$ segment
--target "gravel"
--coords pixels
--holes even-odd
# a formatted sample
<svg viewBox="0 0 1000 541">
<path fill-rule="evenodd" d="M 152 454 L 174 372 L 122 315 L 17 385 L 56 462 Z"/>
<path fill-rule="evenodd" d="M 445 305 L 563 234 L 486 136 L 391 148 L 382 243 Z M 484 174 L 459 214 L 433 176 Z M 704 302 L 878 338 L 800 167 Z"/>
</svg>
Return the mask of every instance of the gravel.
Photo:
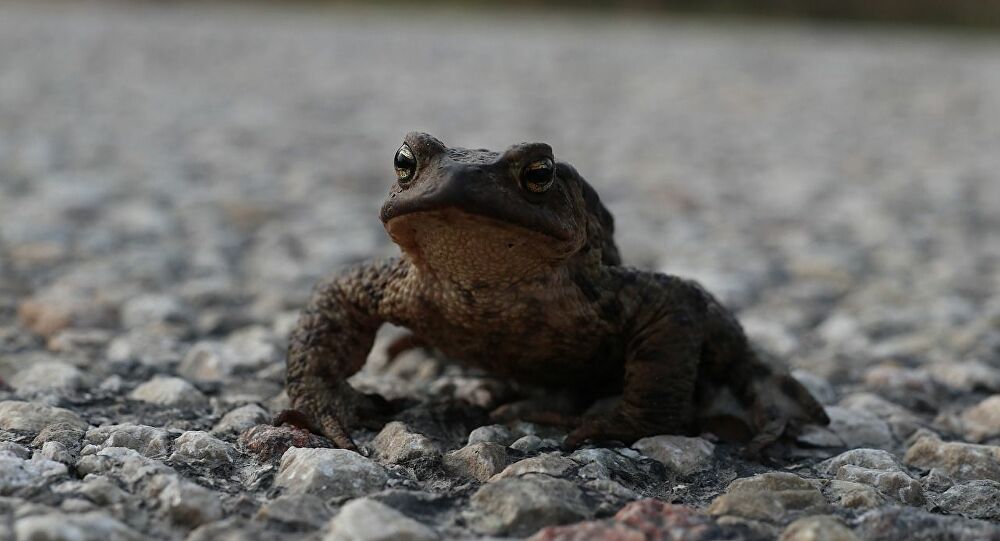
<svg viewBox="0 0 1000 541">
<path fill-rule="evenodd" d="M 418 8 L 287 7 L 13 3 L 0 4 L 0 539 L 474 539 L 494 536 L 557 539 L 650 535 L 688 539 L 1000 539 L 996 504 L 1000 479 L 1000 152 L 1000 42 L 991 36 L 898 29 L 807 26 L 559 13 L 461 15 Z M 758 461 L 707 435 L 649 437 L 631 448 L 560 451 L 565 430 L 524 423 L 493 424 L 487 412 L 522 391 L 506 382 L 447 364 L 433 352 L 412 351 L 387 365 L 383 349 L 398 328 L 382 334 L 357 384 L 405 407 L 386 429 L 354 432 L 364 455 L 329 448 L 329 441 L 294 427 L 268 424 L 289 402 L 283 390 L 285 342 L 298 312 L 319 277 L 355 261 L 396 254 L 376 215 L 392 176 L 391 155 L 407 130 L 429 131 L 449 144 L 500 149 L 522 140 L 546 141 L 590 180 L 616 216 L 618 243 L 629 264 L 694 277 L 732 306 L 761 348 L 783 357 L 826 407 L 833 425 L 808 428 Z"/>
</svg>

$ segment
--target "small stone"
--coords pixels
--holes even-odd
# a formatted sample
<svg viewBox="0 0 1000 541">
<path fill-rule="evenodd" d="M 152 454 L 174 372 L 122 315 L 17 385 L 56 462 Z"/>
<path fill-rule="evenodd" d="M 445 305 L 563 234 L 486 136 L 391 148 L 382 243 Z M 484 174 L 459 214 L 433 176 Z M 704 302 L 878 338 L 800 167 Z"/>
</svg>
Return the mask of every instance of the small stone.
<svg viewBox="0 0 1000 541">
<path fill-rule="evenodd" d="M 204 394 L 187 381 L 180 378 L 158 376 L 134 389 L 129 395 L 130 399 L 166 406 L 184 408 L 202 408 L 207 407 L 208 401 Z"/>
<path fill-rule="evenodd" d="M 333 444 L 324 438 L 301 428 L 288 425 L 274 426 L 262 424 L 250 428 L 241 433 L 238 441 L 241 447 L 247 452 L 257 457 L 259 461 L 268 462 L 280 457 L 291 447 L 304 448 L 330 448 Z"/>
<path fill-rule="evenodd" d="M 25 396 L 37 393 L 50 392 L 67 393 L 75 391 L 83 387 L 84 375 L 77 367 L 61 361 L 43 361 L 34 363 L 18 372 L 9 380 L 9 384 L 17 391 L 19 395 Z"/>
<path fill-rule="evenodd" d="M 928 366 L 928 370 L 937 381 L 957 391 L 969 392 L 978 390 L 988 392 L 1000 392 L 1000 370 L 979 361 L 950 362 L 933 363 Z"/>
<path fill-rule="evenodd" d="M 855 509 L 867 509 L 877 507 L 883 505 L 887 500 L 881 493 L 870 486 L 863 484 L 849 481 L 837 480 L 831 480 L 827 487 L 828 495 L 832 502 L 843 507 Z"/>
<path fill-rule="evenodd" d="M 958 442 L 944 442 L 932 435 L 921 435 L 910 447 L 904 457 L 904 463 L 911 466 L 928 469 L 937 467 L 957 481 L 965 481 L 986 479 L 1000 481 L 1000 446 L 981 445 Z"/>
<path fill-rule="evenodd" d="M 0 441 L 0 455 L 5 453 L 18 458 L 23 459 L 30 458 L 32 454 L 30 449 L 21 445 L 12 442 L 4 441 Z"/>
<path fill-rule="evenodd" d="M 632 447 L 647 456 L 654 459 L 683 476 L 690 475 L 708 469 L 711 465 L 711 460 L 714 453 L 715 445 L 702 438 L 696 438 L 672 435 L 660 435 L 641 439 L 635 442 Z"/>
<path fill-rule="evenodd" d="M 0 496 L 8 496 L 16 494 L 26 489 L 30 489 L 46 485 L 54 480 L 67 474 L 67 467 L 63 464 L 49 460 L 26 460 L 7 453 L 0 453 Z"/>
<path fill-rule="evenodd" d="M 453 474 L 471 478 L 484 482 L 504 469 L 507 464 L 508 457 L 506 449 L 502 444 L 484 441 L 470 444 L 461 449 L 445 454 L 443 458 L 443 464 L 446 469 Z"/>
<path fill-rule="evenodd" d="M 943 493 L 937 501 L 937 507 L 950 514 L 958 514 L 972 518 L 988 520 L 1000 520 L 1000 482 L 989 480 L 977 480 L 955 485 Z"/>
<path fill-rule="evenodd" d="M 310 493 L 325 499 L 362 496 L 383 488 L 388 479 L 388 474 L 379 464 L 354 452 L 340 449 L 328 449 L 316 448 L 306 449 L 291 447 L 283 454 L 278 472 L 274 482 L 275 486 L 284 487 L 287 493 L 294 494 Z"/>
<path fill-rule="evenodd" d="M 92 474 L 105 475 L 122 483 L 127 487 L 134 487 L 158 474 L 173 474 L 173 470 L 158 460 L 145 457 L 136 451 L 131 449 L 119 447 L 110 447 L 100 450 L 96 453 L 82 456 L 76 463 L 77 472 L 83 475 Z"/>
<path fill-rule="evenodd" d="M 432 529 L 386 505 L 368 498 L 360 498 L 351 501 L 344 505 L 336 516 L 330 521 L 328 530 L 322 539 L 326 541 L 431 541 L 441 539 L 439 535 Z"/>
<path fill-rule="evenodd" d="M 871 469 L 887 471 L 903 471 L 902 464 L 889 452 L 878 449 L 852 449 L 825 461 L 817 467 L 832 475 L 836 475 L 841 466 L 852 465 Z"/>
<path fill-rule="evenodd" d="M 162 512 L 176 524 L 189 528 L 193 528 L 222 518 L 223 514 L 221 501 L 218 494 L 211 490 L 171 474 L 162 474 L 157 476 L 152 480 L 147 488 L 147 492 L 155 496 Z"/>
<path fill-rule="evenodd" d="M 906 504 L 919 506 L 925 503 L 922 487 L 919 482 L 900 471 L 885 471 L 866 468 L 846 464 L 840 467 L 837 472 L 837 480 L 855 482 L 871 486 L 877 489 L 884 495 Z"/>
<path fill-rule="evenodd" d="M 928 474 L 923 478 L 921 479 L 921 483 L 924 488 L 925 492 L 929 492 L 940 493 L 945 491 L 952 487 L 955 483 L 953 479 L 945 473 L 940 468 L 932 468 Z"/>
<path fill-rule="evenodd" d="M 486 442 L 495 443 L 506 446 L 512 443 L 515 438 L 511 431 L 505 425 L 489 425 L 476 428 L 469 434 L 468 443 L 470 445 L 475 443 Z"/>
<path fill-rule="evenodd" d="M 51 513 L 20 518 L 15 522 L 13 530 L 18 541 L 140 541 L 147 538 L 103 512 L 90 512 L 81 514 Z"/>
<path fill-rule="evenodd" d="M 732 482 L 727 489 L 726 493 L 716 498 L 708 508 L 708 512 L 713 515 L 733 515 L 748 519 L 778 522 L 789 512 L 796 511 L 812 514 L 825 512 L 829 507 L 819 490 L 810 482 L 794 474 L 783 472 L 770 472 L 751 477 L 738 479 Z"/>
<path fill-rule="evenodd" d="M 859 538 L 883 541 L 928 541 L 947 540 L 966 541 L 995 540 L 1000 539 L 1000 532 L 994 523 L 970 519 L 958 516 L 949 516 L 929 513 L 918 508 L 903 506 L 889 506 L 868 511 L 854 522 L 856 534 Z"/>
<path fill-rule="evenodd" d="M 274 532 L 263 531 L 260 524 L 238 516 L 205 524 L 191 531 L 184 541 L 272 541 L 276 538 Z M 296 539 L 296 537 L 288 535 L 288 539 Z"/>
<path fill-rule="evenodd" d="M 257 404 L 247 404 L 236 408 L 226 413 L 212 429 L 212 433 L 217 436 L 236 435 L 256 425 L 267 423 L 270 419 L 270 414 L 262 407 Z"/>
<path fill-rule="evenodd" d="M 73 456 L 66 447 L 65 445 L 57 441 L 49 441 L 44 443 L 38 455 L 40 457 L 49 460 L 65 464 L 74 464 L 75 460 Z"/>
<path fill-rule="evenodd" d="M 707 541 L 727 538 L 708 516 L 700 513 L 693 508 L 682 505 L 668 504 L 654 499 L 645 499 L 630 503 L 621 508 L 612 519 L 600 521 L 590 521 L 564 526 L 554 526 L 545 528 L 532 537 L 529 541 L 582 541 L 587 540 L 634 541 L 661 540 Z"/>
<path fill-rule="evenodd" d="M 120 317 L 122 326 L 126 329 L 168 324 L 187 324 L 191 317 L 191 311 L 176 297 L 164 294 L 142 294 L 128 299 L 120 307 Z"/>
<path fill-rule="evenodd" d="M 961 419 L 966 438 L 975 442 L 981 442 L 991 438 L 1000 436 L 1000 394 L 990 397 L 961 413 Z"/>
<path fill-rule="evenodd" d="M 613 450 L 605 448 L 593 448 L 589 449 L 581 449 L 574 452 L 569 458 L 584 465 L 577 473 L 578 477 L 593 479 L 633 479 L 638 478 L 640 474 L 632 460 Z"/>
<path fill-rule="evenodd" d="M 842 442 L 844 447 L 851 448 L 865 448 L 892 449 L 898 445 L 887 422 L 869 413 L 837 406 L 828 406 L 826 411 L 831 420 L 828 429 L 838 436 Z"/>
<path fill-rule="evenodd" d="M 115 504 L 126 500 L 130 496 L 107 477 L 103 475 L 88 474 L 82 481 L 76 491 L 98 505 L 105 506 Z"/>
<path fill-rule="evenodd" d="M 372 442 L 377 456 L 383 461 L 395 464 L 399 464 L 420 458 L 440 456 L 440 449 L 427 437 L 409 430 L 405 424 L 394 421 L 386 424 Z"/>
<path fill-rule="evenodd" d="M 217 468 L 232 465 L 237 454 L 236 450 L 232 445 L 217 438 L 203 431 L 187 431 L 177 438 L 174 443 L 174 452 L 170 458 L 171 462 L 181 462 L 190 465 L 198 465 L 210 468 Z"/>
<path fill-rule="evenodd" d="M 293 526 L 314 529 L 321 527 L 330 517 L 331 511 L 322 499 L 310 494 L 285 494 L 263 504 L 256 513 L 255 519 L 260 520 L 274 521 Z"/>
<path fill-rule="evenodd" d="M 858 537 L 838 518 L 828 515 L 820 515 L 801 518 L 791 523 L 784 531 L 780 537 L 780 541 L 857 541 Z"/>
<path fill-rule="evenodd" d="M 509 447 L 522 453 L 529 454 L 536 452 L 542 445 L 542 439 L 536 435 L 530 434 L 522 437 L 513 442 Z"/>
<path fill-rule="evenodd" d="M 507 467 L 501 472 L 493 476 L 489 481 L 493 482 L 503 479 L 522 476 L 528 474 L 542 474 L 557 477 L 563 476 L 572 469 L 579 465 L 572 460 L 553 454 L 547 454 L 521 460 Z"/>
<path fill-rule="evenodd" d="M 182 347 L 179 336 L 173 333 L 168 333 L 141 328 L 131 330 L 112 339 L 107 348 L 107 358 L 113 361 L 122 362 L 137 361 L 147 366 L 162 367 L 178 362 L 181 358 L 180 348 Z"/>
<path fill-rule="evenodd" d="M 167 454 L 170 444 L 170 435 L 165 429 L 144 425 L 139 425 L 127 423 L 116 425 L 111 425 L 93 428 L 86 432 L 85 441 L 100 448 L 121 447 L 132 449 L 147 457 L 154 458 L 164 458 Z"/>
<path fill-rule="evenodd" d="M 3 401 L 0 405 L 0 429 L 14 431 L 20 431 L 37 435 L 49 425 L 59 424 L 78 431 L 81 435 L 90 426 L 75 413 L 71 411 L 37 402 Z"/>
<path fill-rule="evenodd" d="M 38 446 L 51 441 L 59 442 L 68 448 L 78 448 L 81 439 L 85 433 L 77 424 L 66 422 L 55 422 L 45 426 L 32 441 L 32 445 Z"/>
<path fill-rule="evenodd" d="M 471 497 L 471 508 L 467 517 L 471 525 L 479 532 L 498 535 L 526 536 L 545 526 L 564 524 L 588 518 L 590 512 L 584 502 L 582 493 L 576 485 L 568 481 L 543 475 L 530 475 L 522 477 L 502 480 L 484 485 Z"/>
</svg>

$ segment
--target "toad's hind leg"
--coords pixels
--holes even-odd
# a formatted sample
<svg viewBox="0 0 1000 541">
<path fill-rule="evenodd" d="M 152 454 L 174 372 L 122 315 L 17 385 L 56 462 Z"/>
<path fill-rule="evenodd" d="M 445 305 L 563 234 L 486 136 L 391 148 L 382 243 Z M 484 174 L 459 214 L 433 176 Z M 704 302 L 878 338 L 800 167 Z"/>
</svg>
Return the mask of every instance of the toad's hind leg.
<svg viewBox="0 0 1000 541">
<path fill-rule="evenodd" d="M 703 332 L 685 306 L 667 303 L 668 308 L 641 318 L 627 345 L 624 388 L 621 402 L 610 413 L 585 419 L 581 425 L 570 433 L 563 446 L 571 450 L 585 441 L 616 441 L 629 444 L 640 438 L 660 434 L 685 434 L 690 432 L 693 424 L 693 400 Z"/>
</svg>

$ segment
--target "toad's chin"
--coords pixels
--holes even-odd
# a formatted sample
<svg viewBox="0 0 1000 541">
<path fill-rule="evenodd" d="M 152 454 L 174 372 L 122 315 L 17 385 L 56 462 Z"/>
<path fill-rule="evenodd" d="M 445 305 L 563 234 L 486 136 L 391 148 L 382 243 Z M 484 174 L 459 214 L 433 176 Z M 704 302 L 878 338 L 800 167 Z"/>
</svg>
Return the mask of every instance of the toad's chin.
<svg viewBox="0 0 1000 541">
<path fill-rule="evenodd" d="M 495 219 L 465 212 L 455 208 L 409 213 L 392 218 L 385 223 L 385 229 L 393 240 L 418 269 L 459 282 L 486 285 L 514 281 L 550 272 L 561 261 L 573 253 L 575 247 L 568 242 Z"/>
</svg>

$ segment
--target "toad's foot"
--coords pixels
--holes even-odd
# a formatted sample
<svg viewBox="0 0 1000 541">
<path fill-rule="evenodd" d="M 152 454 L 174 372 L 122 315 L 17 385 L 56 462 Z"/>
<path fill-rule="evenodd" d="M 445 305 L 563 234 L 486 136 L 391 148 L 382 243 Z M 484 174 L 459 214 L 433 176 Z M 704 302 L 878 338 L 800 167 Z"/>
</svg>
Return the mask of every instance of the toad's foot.
<svg viewBox="0 0 1000 541">
<path fill-rule="evenodd" d="M 339 448 L 358 452 L 358 448 L 350 434 L 349 427 L 358 426 L 373 429 L 380 429 L 395 411 L 393 405 L 384 398 L 376 394 L 367 394 L 356 391 L 347 384 L 343 383 L 335 389 L 318 389 L 296 401 L 295 408 L 279 412 L 275 417 L 274 424 L 279 425 L 285 423 L 305 429 L 328 438 Z"/>
</svg>

